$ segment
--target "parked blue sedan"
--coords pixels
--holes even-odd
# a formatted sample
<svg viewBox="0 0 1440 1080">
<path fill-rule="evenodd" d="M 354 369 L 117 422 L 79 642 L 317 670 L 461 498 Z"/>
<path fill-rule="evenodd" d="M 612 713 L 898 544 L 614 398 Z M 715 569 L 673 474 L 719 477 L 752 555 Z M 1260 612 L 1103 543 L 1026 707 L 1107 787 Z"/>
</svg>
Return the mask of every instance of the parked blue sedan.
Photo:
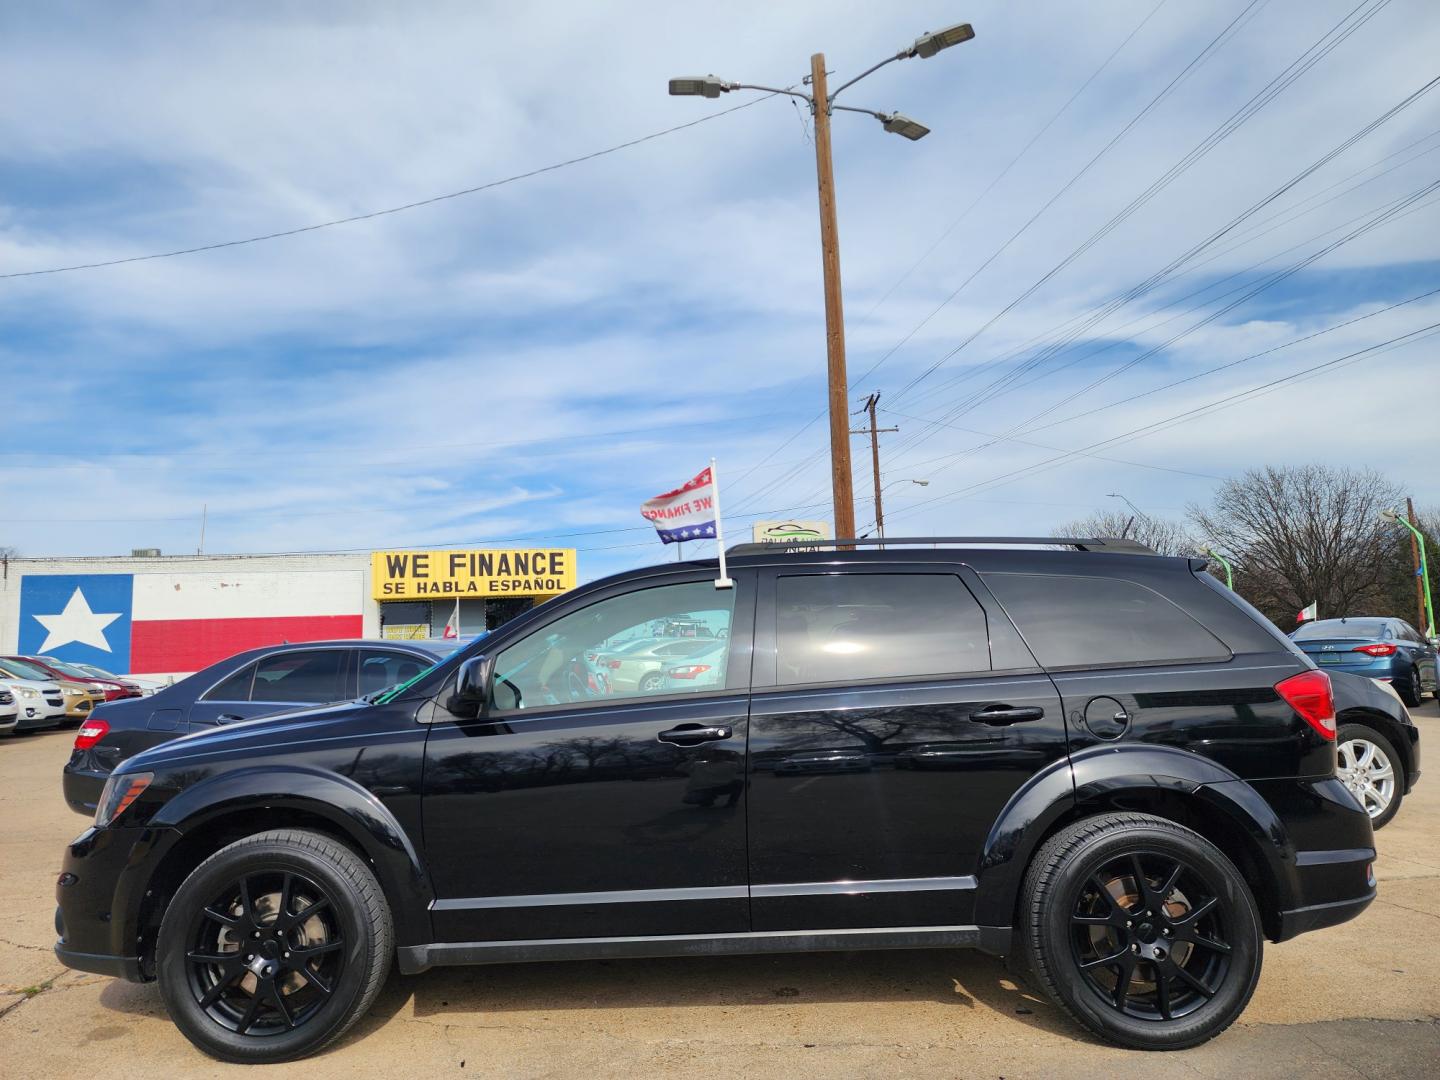
<svg viewBox="0 0 1440 1080">
<path fill-rule="evenodd" d="M 1289 636 L 1324 670 L 1338 670 L 1390 683 L 1408 707 L 1419 706 L 1424 692 L 1437 690 L 1437 656 L 1435 647 L 1409 624 L 1400 619 L 1375 617 L 1351 617 L 1316 621 L 1304 624 Z"/>
<path fill-rule="evenodd" d="M 151 746 L 221 725 L 269 716 L 308 706 L 367 697 L 415 677 L 474 638 L 407 641 L 344 640 L 267 646 L 239 653 L 152 695 L 109 702 L 98 706 L 77 732 L 72 754 L 63 771 L 63 790 L 68 805 L 81 814 L 92 814 L 106 780 L 118 763 Z"/>
</svg>

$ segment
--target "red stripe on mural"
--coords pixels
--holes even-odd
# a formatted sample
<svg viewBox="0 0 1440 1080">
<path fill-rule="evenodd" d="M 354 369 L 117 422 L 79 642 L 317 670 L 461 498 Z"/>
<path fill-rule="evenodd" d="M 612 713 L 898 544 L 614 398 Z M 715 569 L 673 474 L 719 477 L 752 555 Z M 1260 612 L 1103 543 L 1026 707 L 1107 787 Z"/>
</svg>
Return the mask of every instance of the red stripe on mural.
<svg viewBox="0 0 1440 1080">
<path fill-rule="evenodd" d="M 244 650 L 289 642 L 358 638 L 363 634 L 362 615 L 263 617 L 237 619 L 136 621 L 132 624 L 130 672 L 135 674 L 193 672 Z"/>
</svg>

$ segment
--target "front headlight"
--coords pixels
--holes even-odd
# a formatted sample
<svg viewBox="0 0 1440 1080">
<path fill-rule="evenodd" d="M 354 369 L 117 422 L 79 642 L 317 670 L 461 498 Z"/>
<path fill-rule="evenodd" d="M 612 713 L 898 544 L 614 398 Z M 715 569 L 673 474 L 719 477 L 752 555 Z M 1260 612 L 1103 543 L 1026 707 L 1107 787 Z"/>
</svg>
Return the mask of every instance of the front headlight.
<svg viewBox="0 0 1440 1080">
<path fill-rule="evenodd" d="M 18 692 L 20 697 L 28 699 L 38 699 L 41 695 L 37 689 L 30 687 L 19 687 Z"/>
<path fill-rule="evenodd" d="M 114 822 L 148 787 L 153 779 L 153 772 L 112 774 L 107 780 L 97 805 L 95 824 L 97 828 L 103 828 Z"/>
<path fill-rule="evenodd" d="M 69 695 L 82 695 L 87 693 L 85 688 L 77 684 L 60 684 L 60 688 L 63 693 Z"/>
</svg>

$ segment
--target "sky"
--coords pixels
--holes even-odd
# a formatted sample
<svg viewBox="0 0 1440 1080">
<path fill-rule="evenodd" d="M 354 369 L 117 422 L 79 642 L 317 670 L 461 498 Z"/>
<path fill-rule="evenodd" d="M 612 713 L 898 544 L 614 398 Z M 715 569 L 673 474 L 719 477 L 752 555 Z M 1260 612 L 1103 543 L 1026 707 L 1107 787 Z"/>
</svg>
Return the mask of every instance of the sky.
<svg viewBox="0 0 1440 1080">
<path fill-rule="evenodd" d="M 1144 513 L 1174 518 L 1249 467 L 1312 463 L 1378 468 L 1426 507 L 1440 503 L 1436 456 L 1439 380 L 1440 230 L 1439 86 L 1410 99 L 1440 73 L 1440 9 L 1430 0 L 1140 0 L 1130 3 L 862 3 L 538 3 L 8 4 L 0 22 L 0 276 L 0 309 L 0 543 L 31 556 L 197 551 L 226 553 L 524 544 L 578 547 L 581 578 L 668 559 L 638 507 L 718 460 L 728 541 L 744 540 L 755 519 L 830 518 L 824 310 L 811 124 L 802 102 L 739 91 L 714 99 L 668 97 L 667 78 L 688 73 L 801 90 L 813 51 L 824 51 L 832 87 L 937 27 L 969 20 L 976 38 L 931 58 L 892 63 L 844 92 L 840 103 L 914 116 L 933 133 L 910 143 L 860 113 L 836 112 L 833 136 L 852 408 L 878 392 L 888 535 L 1038 534 L 1127 498 Z M 708 117 L 704 122 L 590 160 L 411 210 L 253 244 L 101 268 L 27 274 L 286 231 L 491 183 Z M 856 524 L 874 528 L 868 443 L 855 439 Z"/>
</svg>

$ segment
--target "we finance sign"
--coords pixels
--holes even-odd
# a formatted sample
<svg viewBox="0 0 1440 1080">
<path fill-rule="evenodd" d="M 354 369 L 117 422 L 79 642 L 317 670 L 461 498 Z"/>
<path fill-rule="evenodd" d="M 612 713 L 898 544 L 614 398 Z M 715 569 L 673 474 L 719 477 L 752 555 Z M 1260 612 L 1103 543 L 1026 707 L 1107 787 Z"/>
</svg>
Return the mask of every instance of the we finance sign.
<svg viewBox="0 0 1440 1080">
<path fill-rule="evenodd" d="M 574 549 L 523 549 L 503 550 L 380 551 L 372 553 L 372 595 L 378 600 L 450 598 L 481 598 L 493 596 L 548 596 L 574 588 L 576 581 L 576 553 Z"/>
</svg>

